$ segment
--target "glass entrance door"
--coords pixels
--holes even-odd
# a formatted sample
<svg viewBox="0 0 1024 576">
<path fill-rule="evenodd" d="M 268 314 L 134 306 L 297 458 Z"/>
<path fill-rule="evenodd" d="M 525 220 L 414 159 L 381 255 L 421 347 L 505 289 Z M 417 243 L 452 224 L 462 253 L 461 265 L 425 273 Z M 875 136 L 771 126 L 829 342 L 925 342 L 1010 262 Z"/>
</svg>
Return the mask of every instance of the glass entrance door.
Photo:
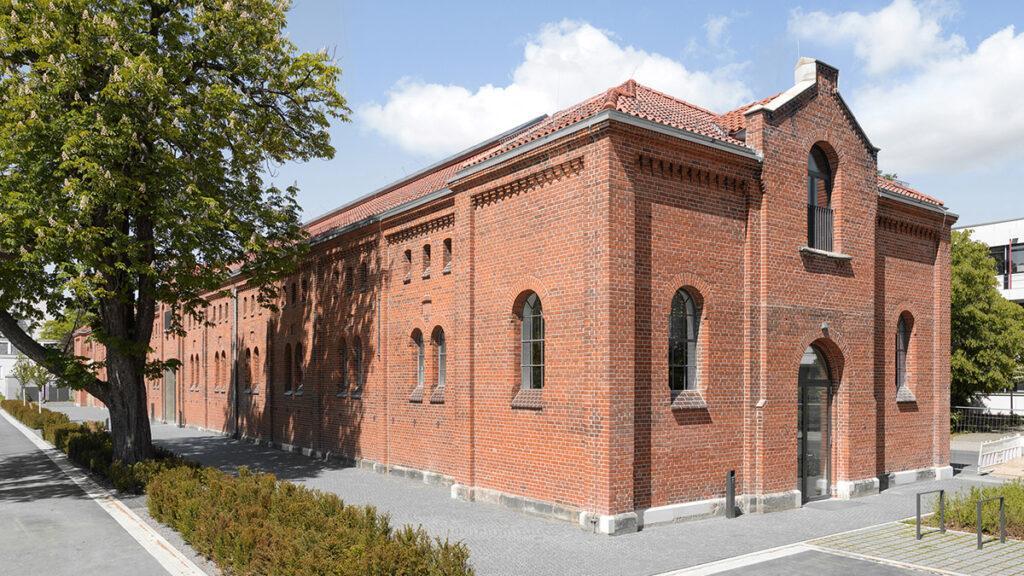
<svg viewBox="0 0 1024 576">
<path fill-rule="evenodd" d="M 831 386 L 827 365 L 821 354 L 814 347 L 809 347 L 805 352 L 800 369 L 798 404 L 798 488 L 801 492 L 803 502 L 830 497 L 830 420 Z"/>
</svg>

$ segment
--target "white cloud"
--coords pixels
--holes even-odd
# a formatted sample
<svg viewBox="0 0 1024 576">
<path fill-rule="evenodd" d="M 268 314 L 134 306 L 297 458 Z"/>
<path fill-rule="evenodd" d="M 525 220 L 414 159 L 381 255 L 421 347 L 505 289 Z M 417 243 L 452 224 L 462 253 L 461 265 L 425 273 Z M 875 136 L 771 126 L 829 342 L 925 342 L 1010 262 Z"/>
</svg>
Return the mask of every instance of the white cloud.
<svg viewBox="0 0 1024 576">
<path fill-rule="evenodd" d="M 1024 146 L 1020 145 L 1020 134 L 1024 132 L 1024 112 L 1019 95 L 1024 93 L 1024 36 L 1009 26 L 987 37 L 972 51 L 961 37 L 945 33 L 940 23 L 949 13 L 949 5 L 896 0 L 879 11 L 865 14 L 852 12 L 831 15 L 818 12 L 806 15 L 794 13 L 789 28 L 799 36 L 824 43 L 849 45 L 876 77 L 851 91 L 851 105 L 874 143 L 883 149 L 879 161 L 885 170 L 907 173 L 951 173 L 1004 167 L 1007 162 L 1024 162 Z"/>
<path fill-rule="evenodd" d="M 719 15 L 715 16 L 710 16 L 706 21 L 704 25 L 707 40 L 710 45 L 716 47 L 721 46 L 724 38 L 724 34 L 728 26 L 732 21 L 731 17 L 724 15 Z"/>
<path fill-rule="evenodd" d="M 903 68 L 915 68 L 964 52 L 966 44 L 963 38 L 954 34 L 944 36 L 941 21 L 951 13 L 949 5 L 939 2 L 916 3 L 911 0 L 895 0 L 889 5 L 872 13 L 848 12 L 829 14 L 818 11 L 804 14 L 801 10 L 794 11 L 789 20 L 789 30 L 797 38 L 825 45 L 841 45 L 852 44 L 855 54 L 866 62 L 867 72 L 874 74 L 884 74 Z"/>
<path fill-rule="evenodd" d="M 511 84 L 503 86 L 485 85 L 474 89 L 456 85 L 445 85 L 409 79 L 401 80 L 389 93 L 386 102 L 366 104 L 357 111 L 365 126 L 412 153 L 435 157 L 467 147 L 541 114 L 556 111 L 632 78 L 639 82 L 704 107 L 724 111 L 751 99 L 751 91 L 738 76 L 741 66 L 733 65 L 709 71 L 689 70 L 681 63 L 662 55 L 619 44 L 609 33 L 582 22 L 565 21 L 544 26 L 525 46 L 523 60 L 513 72 Z"/>
<path fill-rule="evenodd" d="M 987 38 L 972 52 L 933 62 L 909 79 L 867 88 L 855 95 L 853 106 L 869 135 L 882 149 L 882 164 L 900 171 L 934 170 L 938 172 L 963 171 L 979 167 L 991 167 L 1009 160 L 1024 161 L 1024 148 L 1019 141 L 1024 129 L 1024 108 L 1019 95 L 1024 93 L 1024 33 L 1019 34 L 1010 26 Z"/>
</svg>

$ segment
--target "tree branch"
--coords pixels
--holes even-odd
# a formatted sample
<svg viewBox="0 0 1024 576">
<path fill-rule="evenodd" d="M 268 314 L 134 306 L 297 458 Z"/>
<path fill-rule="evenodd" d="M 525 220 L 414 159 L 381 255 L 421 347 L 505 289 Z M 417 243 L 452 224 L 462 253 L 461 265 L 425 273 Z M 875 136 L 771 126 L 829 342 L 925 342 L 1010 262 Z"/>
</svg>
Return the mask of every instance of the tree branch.
<svg viewBox="0 0 1024 576">
<path fill-rule="evenodd" d="M 95 397 L 106 403 L 107 399 L 107 384 L 97 378 L 73 359 L 66 356 L 58 351 L 43 346 L 37 342 L 23 330 L 14 317 L 7 310 L 0 310 L 0 331 L 19 351 L 54 375 L 61 379 L 67 379 L 69 366 L 75 369 L 75 378 L 80 386 Z"/>
</svg>

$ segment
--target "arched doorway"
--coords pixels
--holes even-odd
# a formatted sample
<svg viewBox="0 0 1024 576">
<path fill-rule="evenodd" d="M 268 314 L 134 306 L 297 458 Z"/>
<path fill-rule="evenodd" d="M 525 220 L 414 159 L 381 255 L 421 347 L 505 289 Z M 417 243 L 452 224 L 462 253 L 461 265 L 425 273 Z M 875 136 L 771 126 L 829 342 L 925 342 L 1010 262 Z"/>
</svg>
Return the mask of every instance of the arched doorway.
<svg viewBox="0 0 1024 576">
<path fill-rule="evenodd" d="M 804 503 L 829 497 L 831 484 L 830 439 L 832 385 L 829 368 L 826 359 L 819 349 L 812 345 L 807 348 L 802 356 L 799 373 L 798 416 L 798 486 Z"/>
</svg>

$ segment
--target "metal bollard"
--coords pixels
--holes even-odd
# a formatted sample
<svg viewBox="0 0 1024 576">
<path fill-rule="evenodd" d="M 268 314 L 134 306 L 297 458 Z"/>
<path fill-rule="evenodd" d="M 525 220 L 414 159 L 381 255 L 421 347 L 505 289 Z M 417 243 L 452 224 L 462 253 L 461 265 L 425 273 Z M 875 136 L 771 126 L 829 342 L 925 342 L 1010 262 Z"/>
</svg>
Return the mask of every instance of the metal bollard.
<svg viewBox="0 0 1024 576">
<path fill-rule="evenodd" d="M 735 495 L 735 470 L 731 470 L 727 473 L 726 484 L 726 508 L 725 512 L 726 518 L 736 518 Z"/>
</svg>

